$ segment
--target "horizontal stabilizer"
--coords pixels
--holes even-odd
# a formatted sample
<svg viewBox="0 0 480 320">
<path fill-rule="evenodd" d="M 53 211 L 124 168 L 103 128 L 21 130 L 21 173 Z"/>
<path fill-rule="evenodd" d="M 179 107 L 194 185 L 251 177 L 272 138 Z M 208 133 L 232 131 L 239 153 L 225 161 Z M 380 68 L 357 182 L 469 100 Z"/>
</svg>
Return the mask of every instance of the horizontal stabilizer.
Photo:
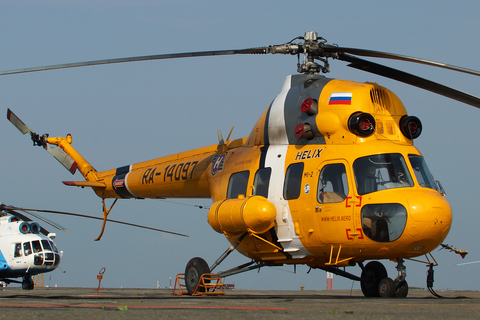
<svg viewBox="0 0 480 320">
<path fill-rule="evenodd" d="M 63 181 L 64 184 L 68 186 L 88 187 L 97 187 L 106 188 L 106 186 L 105 184 L 101 182 L 89 181 Z"/>
</svg>

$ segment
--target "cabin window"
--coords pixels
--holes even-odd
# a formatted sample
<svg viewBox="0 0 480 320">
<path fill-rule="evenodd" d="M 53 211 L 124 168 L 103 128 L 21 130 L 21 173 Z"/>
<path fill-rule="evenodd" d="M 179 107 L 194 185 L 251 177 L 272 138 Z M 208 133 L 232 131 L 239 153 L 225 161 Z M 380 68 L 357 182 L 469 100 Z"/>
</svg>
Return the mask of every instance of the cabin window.
<svg viewBox="0 0 480 320">
<path fill-rule="evenodd" d="M 406 225 L 407 215 L 406 209 L 400 204 L 392 203 L 390 204 L 374 204 L 366 205 L 361 209 L 362 228 L 365 235 L 372 240 L 378 242 L 390 242 L 398 239 L 402 234 Z"/>
<path fill-rule="evenodd" d="M 348 194 L 349 190 L 348 185 L 345 166 L 341 162 L 336 164 L 328 164 L 321 170 L 319 178 L 317 200 L 321 203 L 336 203 L 343 202 L 346 198 Z"/>
<path fill-rule="evenodd" d="M 243 172 L 238 172 L 231 175 L 229 182 L 227 193 L 227 198 L 232 199 L 236 199 L 240 195 L 242 195 L 246 197 L 248 181 L 249 177 L 249 171 L 241 171 Z"/>
<path fill-rule="evenodd" d="M 55 254 L 55 261 L 53 265 L 56 266 L 58 266 L 60 262 L 60 258 L 61 259 L 59 254 Z"/>
<path fill-rule="evenodd" d="M 32 252 L 32 251 L 30 242 L 26 242 L 24 243 L 23 244 L 24 252 L 25 256 L 27 256 L 33 253 Z"/>
<path fill-rule="evenodd" d="M 44 251 L 54 251 L 51 248 L 48 240 L 41 240 L 41 241 L 43 248 Z"/>
<path fill-rule="evenodd" d="M 42 252 L 42 248 L 40 244 L 40 241 L 36 240 L 34 241 L 32 241 L 33 251 L 35 253 Z"/>
<path fill-rule="evenodd" d="M 300 196 L 301 188 L 302 177 L 303 175 L 304 163 L 295 163 L 290 165 L 287 169 L 285 178 L 284 191 L 284 199 L 289 200 L 296 199 Z"/>
<path fill-rule="evenodd" d="M 45 255 L 44 260 L 45 260 L 44 262 L 46 266 L 50 266 L 54 264 L 55 260 L 55 254 L 51 252 L 48 252 L 43 255 Z"/>
<path fill-rule="evenodd" d="M 21 257 L 22 255 L 22 244 L 20 243 L 16 243 L 15 246 L 14 253 L 14 257 Z"/>
<path fill-rule="evenodd" d="M 413 187 L 413 181 L 405 162 L 404 157 L 400 154 L 378 154 L 380 155 L 375 155 L 359 158 L 354 162 L 353 166 L 357 191 L 359 195 L 363 195 L 374 192 L 387 189 L 406 187 Z"/>
<path fill-rule="evenodd" d="M 426 188 L 430 188 L 438 191 L 438 189 L 434 179 L 427 166 L 426 162 L 422 156 L 410 154 L 409 159 L 417 180 L 418 184 L 422 187 Z"/>
<path fill-rule="evenodd" d="M 256 195 L 262 196 L 266 198 L 268 198 L 268 191 L 271 173 L 271 168 L 262 168 L 257 171 L 255 175 L 254 182 L 254 190 L 253 194 Z"/>
<path fill-rule="evenodd" d="M 44 257 L 43 259 L 43 254 L 36 254 L 34 257 L 34 265 L 40 266 L 43 265 Z"/>
</svg>

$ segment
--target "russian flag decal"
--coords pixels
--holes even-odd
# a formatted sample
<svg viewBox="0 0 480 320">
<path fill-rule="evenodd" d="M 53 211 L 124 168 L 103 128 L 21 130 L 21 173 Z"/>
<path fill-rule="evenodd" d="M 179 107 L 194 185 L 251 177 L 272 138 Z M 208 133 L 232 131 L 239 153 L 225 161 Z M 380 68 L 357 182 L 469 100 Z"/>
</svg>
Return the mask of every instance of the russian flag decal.
<svg viewBox="0 0 480 320">
<path fill-rule="evenodd" d="M 328 104 L 331 105 L 336 105 L 340 104 L 347 105 L 351 105 L 352 93 L 350 92 L 335 92 L 331 94 Z"/>
</svg>

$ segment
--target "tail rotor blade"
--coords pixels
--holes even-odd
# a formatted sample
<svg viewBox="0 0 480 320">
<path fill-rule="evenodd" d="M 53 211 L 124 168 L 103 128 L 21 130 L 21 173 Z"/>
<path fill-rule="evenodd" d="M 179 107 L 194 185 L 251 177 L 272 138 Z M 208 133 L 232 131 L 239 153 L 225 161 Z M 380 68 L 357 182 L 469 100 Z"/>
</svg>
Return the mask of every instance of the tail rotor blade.
<svg viewBox="0 0 480 320">
<path fill-rule="evenodd" d="M 7 119 L 24 135 L 29 132 L 34 134 L 36 133 L 32 130 L 22 121 L 9 109 L 7 109 Z"/>
<path fill-rule="evenodd" d="M 7 109 L 7 119 L 24 135 L 29 132 L 31 136 L 34 146 L 42 146 L 68 170 L 72 175 L 75 174 L 77 168 L 77 164 L 62 148 L 58 147 L 52 147 L 47 143 L 48 134 L 41 136 L 37 134 L 31 129 L 17 116 L 9 109 Z"/>
<path fill-rule="evenodd" d="M 58 147 L 52 147 L 47 144 L 46 143 L 45 148 L 45 149 L 63 165 L 72 175 L 75 174 L 77 168 L 77 164 L 62 148 Z"/>
</svg>

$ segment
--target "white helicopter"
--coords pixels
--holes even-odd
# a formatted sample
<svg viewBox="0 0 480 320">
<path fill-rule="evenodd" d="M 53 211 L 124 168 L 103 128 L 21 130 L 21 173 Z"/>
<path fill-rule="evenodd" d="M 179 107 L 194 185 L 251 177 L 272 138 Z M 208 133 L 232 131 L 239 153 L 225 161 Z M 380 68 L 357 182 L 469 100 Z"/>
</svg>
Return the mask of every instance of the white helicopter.
<svg viewBox="0 0 480 320">
<path fill-rule="evenodd" d="M 0 203 L 0 281 L 7 283 L 22 283 L 22 289 L 29 290 L 34 289 L 34 283 L 31 276 L 39 274 L 53 271 L 59 266 L 63 252 L 58 250 L 53 240 L 57 234 L 49 232 L 26 216 Z M 63 230 L 65 229 L 55 224 L 56 228 Z M 22 278 L 22 281 L 16 280 L 16 278 Z"/>
<path fill-rule="evenodd" d="M 62 231 L 68 231 L 67 229 L 30 211 L 44 212 L 74 216 L 85 218 L 102 220 L 104 219 L 81 214 L 59 211 L 23 208 L 6 205 L 0 202 L 0 280 L 7 284 L 14 283 L 21 283 L 24 290 L 30 290 L 34 289 L 34 283 L 31 277 L 38 274 L 54 271 L 59 265 L 64 252 L 58 250 L 56 245 L 53 240 L 57 234 L 49 232 L 20 211 L 32 216 Z M 187 237 L 187 235 L 146 226 L 139 225 L 117 220 L 107 219 L 110 222 L 162 232 Z M 22 281 L 15 279 L 21 277 Z"/>
</svg>

